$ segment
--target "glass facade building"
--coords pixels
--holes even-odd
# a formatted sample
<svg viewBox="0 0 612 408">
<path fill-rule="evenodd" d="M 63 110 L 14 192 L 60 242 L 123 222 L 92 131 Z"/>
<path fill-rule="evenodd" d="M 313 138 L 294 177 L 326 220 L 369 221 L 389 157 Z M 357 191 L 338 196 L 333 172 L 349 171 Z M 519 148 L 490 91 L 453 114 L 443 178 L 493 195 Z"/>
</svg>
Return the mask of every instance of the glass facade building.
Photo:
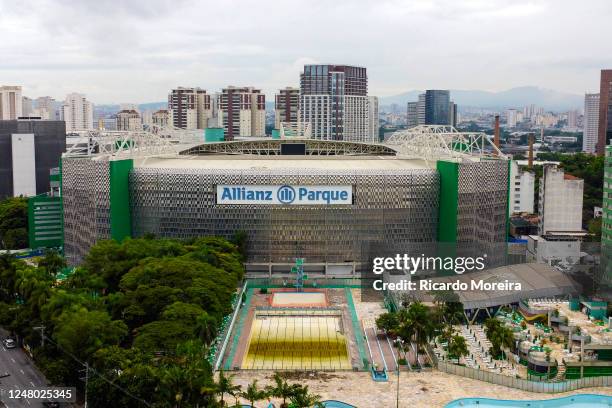
<svg viewBox="0 0 612 408">
<path fill-rule="evenodd" d="M 450 99 L 450 92 L 447 90 L 427 90 L 425 94 L 425 124 L 430 125 L 451 125 Z"/>
</svg>

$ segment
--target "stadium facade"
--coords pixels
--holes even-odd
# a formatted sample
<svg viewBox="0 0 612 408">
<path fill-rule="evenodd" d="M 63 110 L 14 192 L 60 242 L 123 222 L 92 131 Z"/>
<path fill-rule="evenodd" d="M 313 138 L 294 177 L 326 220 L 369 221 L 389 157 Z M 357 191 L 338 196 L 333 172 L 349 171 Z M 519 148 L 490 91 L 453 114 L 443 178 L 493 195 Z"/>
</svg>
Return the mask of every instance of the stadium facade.
<svg viewBox="0 0 612 408">
<path fill-rule="evenodd" d="M 73 266 L 82 261 L 90 247 L 100 239 L 153 236 L 183 238 L 214 235 L 230 238 L 240 230 L 247 234 L 247 270 L 253 274 L 276 274 L 288 272 L 297 257 L 306 258 L 306 271 L 314 275 L 351 276 L 366 270 L 372 257 L 400 253 L 423 253 L 438 249 L 439 244 L 448 243 L 461 253 L 462 247 L 478 253 L 498 254 L 493 245 L 506 243 L 508 220 L 508 187 L 509 161 L 499 153 L 485 149 L 485 135 L 465 135 L 452 130 L 444 134 L 418 127 L 383 144 L 306 139 L 288 140 L 264 139 L 178 145 L 156 150 L 134 148 L 135 142 L 127 143 L 133 153 L 127 155 L 117 151 L 79 156 L 67 154 L 62 160 L 62 187 L 66 257 Z M 424 134 L 435 135 L 430 139 L 423 139 Z"/>
</svg>

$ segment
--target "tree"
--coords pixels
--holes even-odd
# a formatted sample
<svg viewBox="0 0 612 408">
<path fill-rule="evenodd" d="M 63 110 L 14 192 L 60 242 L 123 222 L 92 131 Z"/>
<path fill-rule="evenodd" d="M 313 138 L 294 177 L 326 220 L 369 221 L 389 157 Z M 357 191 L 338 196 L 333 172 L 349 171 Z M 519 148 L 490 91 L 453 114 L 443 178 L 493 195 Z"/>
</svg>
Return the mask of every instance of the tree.
<svg viewBox="0 0 612 408">
<path fill-rule="evenodd" d="M 296 385 L 290 385 L 279 373 L 275 373 L 273 378 L 275 385 L 266 387 L 266 391 L 267 391 L 269 395 L 279 398 L 282 398 L 281 408 L 288 408 L 287 399 L 292 397 L 296 392 Z"/>
<path fill-rule="evenodd" d="M 297 385 L 292 396 L 290 398 L 293 407 L 298 408 L 320 407 L 324 407 L 321 401 L 320 395 L 312 394 L 309 393 L 308 386 Z"/>
<path fill-rule="evenodd" d="M 247 387 L 246 391 L 240 393 L 239 395 L 243 398 L 250 402 L 250 406 L 253 407 L 255 402 L 265 399 L 268 395 L 266 391 L 259 389 L 257 384 L 257 380 L 253 380 Z"/>
<path fill-rule="evenodd" d="M 28 209 L 27 198 L 17 197 L 9 198 L 0 202 L 0 249 L 20 249 L 28 247 Z"/>
<path fill-rule="evenodd" d="M 376 325 L 379 330 L 382 330 L 390 334 L 396 333 L 399 327 L 399 322 L 397 314 L 392 312 L 388 312 L 380 315 L 376 318 Z"/>
<path fill-rule="evenodd" d="M 44 268 L 47 272 L 53 276 L 57 275 L 62 269 L 66 267 L 66 262 L 64 258 L 56 251 L 52 250 L 45 251 L 44 257 L 39 261 L 38 266 Z"/>
<path fill-rule="evenodd" d="M 408 342 L 414 341 L 417 346 L 417 358 L 419 349 L 429 342 L 440 330 L 439 324 L 431 318 L 430 312 L 426 306 L 419 302 L 412 302 L 407 309 L 400 311 L 399 315 L 400 325 L 398 334 L 404 342 Z"/>
<path fill-rule="evenodd" d="M 492 345 L 490 352 L 494 359 L 498 359 L 503 357 L 503 348 L 511 348 L 514 343 L 514 336 L 512 331 L 497 319 L 493 318 L 490 318 L 485 321 L 485 333 Z"/>
<path fill-rule="evenodd" d="M 224 406 L 225 404 L 224 400 L 224 396 L 227 392 L 227 394 L 233 395 L 240 391 L 241 387 L 232 383 L 234 375 L 226 376 L 222 369 L 219 373 L 219 379 L 217 383 L 217 391 L 221 396 L 221 405 Z"/>
<path fill-rule="evenodd" d="M 450 338 L 448 345 L 448 353 L 453 356 L 457 358 L 468 355 L 469 352 L 466 341 L 464 337 L 459 335 L 455 335 Z"/>
</svg>

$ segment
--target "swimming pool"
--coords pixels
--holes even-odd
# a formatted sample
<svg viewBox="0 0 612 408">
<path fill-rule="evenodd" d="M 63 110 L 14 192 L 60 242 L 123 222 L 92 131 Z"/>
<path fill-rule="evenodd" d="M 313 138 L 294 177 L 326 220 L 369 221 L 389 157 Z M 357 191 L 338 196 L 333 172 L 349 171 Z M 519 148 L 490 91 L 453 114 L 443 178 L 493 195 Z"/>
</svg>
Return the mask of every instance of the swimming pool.
<svg viewBox="0 0 612 408">
<path fill-rule="evenodd" d="M 357 408 L 354 406 L 340 401 L 332 400 L 327 400 L 322 402 L 325 408 Z"/>
<path fill-rule="evenodd" d="M 506 408 L 608 408 L 612 407 L 612 397 L 608 396 L 591 394 L 582 394 L 561 398 L 542 400 L 499 400 L 483 398 L 465 398 L 453 401 L 445 406 L 445 408 L 459 408 L 468 407 L 491 408 L 505 407 Z"/>
</svg>

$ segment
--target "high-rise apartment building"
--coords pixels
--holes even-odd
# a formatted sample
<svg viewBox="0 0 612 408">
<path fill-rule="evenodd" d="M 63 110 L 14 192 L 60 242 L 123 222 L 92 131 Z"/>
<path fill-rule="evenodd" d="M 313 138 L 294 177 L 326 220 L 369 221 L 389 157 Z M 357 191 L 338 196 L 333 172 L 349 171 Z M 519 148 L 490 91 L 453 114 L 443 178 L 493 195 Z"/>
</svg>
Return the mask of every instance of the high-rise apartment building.
<svg viewBox="0 0 612 408">
<path fill-rule="evenodd" d="M 140 114 L 136 110 L 132 109 L 121 110 L 116 116 L 117 126 L 117 130 L 122 131 L 135 131 L 142 130 L 142 123 Z"/>
<path fill-rule="evenodd" d="M 506 124 L 508 128 L 515 128 L 517 124 L 518 112 L 516 109 L 508 109 L 506 112 Z"/>
<path fill-rule="evenodd" d="M 369 135 L 369 141 L 379 141 L 379 104 L 378 97 L 374 96 L 368 96 L 368 113 Z"/>
<path fill-rule="evenodd" d="M 457 105 L 452 101 L 450 101 L 449 106 L 449 124 L 454 127 L 458 126 L 457 125 Z"/>
<path fill-rule="evenodd" d="M 61 120 L 66 121 L 66 132 L 91 130 L 94 128 L 93 123 L 93 104 L 86 99 L 85 95 L 77 93 L 72 93 L 67 95 L 60 111 Z"/>
<path fill-rule="evenodd" d="M 602 216 L 602 233 L 601 237 L 602 249 L 602 255 L 601 264 L 602 270 L 600 282 L 608 287 L 612 286 L 612 143 L 606 147 L 604 167 L 604 174 Z"/>
<path fill-rule="evenodd" d="M 34 113 L 39 116 L 44 120 L 59 120 L 60 116 L 58 110 L 57 103 L 54 98 L 48 96 L 37 98 L 34 102 Z"/>
<path fill-rule="evenodd" d="M 600 94 L 585 94 L 584 114 L 583 121 L 583 146 L 582 151 L 590 153 L 595 153 L 597 144 L 598 136 L 599 116 Z"/>
<path fill-rule="evenodd" d="M 168 107 L 172 121 L 172 125 L 177 128 L 186 129 L 205 129 L 209 118 L 212 117 L 213 112 L 212 110 L 211 95 L 207 94 L 205 90 L 198 88 L 189 88 L 179 87 L 170 91 L 168 98 Z"/>
<path fill-rule="evenodd" d="M 510 196 L 509 205 L 510 213 L 534 213 L 535 180 L 535 174 L 531 172 L 521 170 L 517 162 L 512 159 L 510 170 Z"/>
<path fill-rule="evenodd" d="M 408 102 L 407 105 L 407 127 L 410 128 L 418 125 L 418 102 Z"/>
<path fill-rule="evenodd" d="M 218 114 L 224 128 L 225 140 L 232 140 L 237 137 L 241 137 L 252 136 L 256 137 L 265 136 L 265 95 L 258 89 L 251 87 L 238 87 L 230 86 L 223 89 L 221 94 L 218 97 Z"/>
<path fill-rule="evenodd" d="M 366 68 L 342 65 L 305 65 L 300 77 L 300 100 L 301 122 L 310 124 L 313 138 L 326 140 L 371 141 L 370 127 L 368 121 L 367 75 Z"/>
<path fill-rule="evenodd" d="M 427 94 L 423 93 L 418 95 L 417 106 L 417 124 L 420 125 L 425 125 L 426 123 L 426 95 Z"/>
<path fill-rule="evenodd" d="M 543 175 L 540 181 L 539 192 L 539 222 L 538 229 L 539 235 L 543 235 L 553 233 L 570 233 L 583 232 L 582 225 L 583 192 L 584 188 L 584 180 L 578 178 L 565 173 L 555 165 L 545 165 L 543 171 Z"/>
<path fill-rule="evenodd" d="M 21 86 L 0 86 L 0 120 L 14 120 L 22 116 L 22 110 L 23 106 L 22 101 L 22 90 Z"/>
<path fill-rule="evenodd" d="M 22 112 L 21 117 L 26 117 L 37 116 L 34 114 L 33 101 L 31 98 L 25 96 L 22 96 Z"/>
<path fill-rule="evenodd" d="M 573 129 L 577 128 L 578 116 L 578 111 L 576 110 L 569 110 L 567 114 L 567 127 L 571 129 Z"/>
<path fill-rule="evenodd" d="M 152 114 L 152 124 L 157 126 L 163 128 L 167 127 L 170 122 L 171 124 L 170 113 L 168 110 L 162 109 L 157 111 Z"/>
<path fill-rule="evenodd" d="M 606 70 L 601 70 L 600 89 L 599 121 L 597 146 L 596 150 L 599 155 L 604 155 L 606 147 L 612 139 L 612 69 L 608 69 Z"/>
<path fill-rule="evenodd" d="M 450 125 L 450 92 L 447 90 L 427 90 L 425 94 L 425 122 L 429 125 Z"/>
<path fill-rule="evenodd" d="M 278 90 L 280 91 L 275 96 L 275 129 L 280 129 L 281 122 L 288 123 L 292 125 L 297 126 L 299 122 L 299 94 L 300 92 L 299 88 L 288 87 Z"/>
</svg>

